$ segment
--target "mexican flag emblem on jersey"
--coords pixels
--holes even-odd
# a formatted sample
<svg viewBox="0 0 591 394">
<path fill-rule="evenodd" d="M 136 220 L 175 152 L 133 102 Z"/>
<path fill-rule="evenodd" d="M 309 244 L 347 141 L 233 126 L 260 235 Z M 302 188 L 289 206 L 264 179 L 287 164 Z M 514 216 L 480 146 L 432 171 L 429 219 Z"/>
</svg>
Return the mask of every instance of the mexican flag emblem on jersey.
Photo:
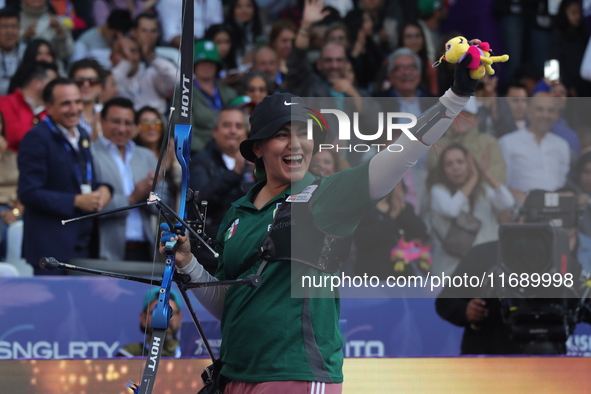
<svg viewBox="0 0 591 394">
<path fill-rule="evenodd" d="M 239 221 L 238 217 L 227 230 L 224 237 L 225 241 L 226 241 L 234 235 L 238 226 L 239 222 Z"/>
</svg>

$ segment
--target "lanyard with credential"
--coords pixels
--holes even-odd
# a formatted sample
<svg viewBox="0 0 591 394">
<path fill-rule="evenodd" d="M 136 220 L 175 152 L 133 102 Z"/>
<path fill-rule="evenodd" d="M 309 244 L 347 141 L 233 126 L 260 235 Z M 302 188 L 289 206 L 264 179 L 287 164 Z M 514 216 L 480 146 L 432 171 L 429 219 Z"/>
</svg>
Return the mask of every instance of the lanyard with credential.
<svg viewBox="0 0 591 394">
<path fill-rule="evenodd" d="M 222 102 L 219 92 L 216 86 L 214 84 L 213 97 L 208 94 L 208 93 L 204 91 L 196 80 L 194 80 L 194 86 L 196 87 L 201 91 L 208 102 L 211 108 L 215 111 L 219 111 L 221 110 L 223 105 Z"/>
<path fill-rule="evenodd" d="M 86 168 L 86 177 L 87 178 L 83 179 L 79 166 L 76 164 L 74 167 L 77 179 L 82 188 L 83 184 L 92 185 L 92 162 L 89 151 L 88 146 L 84 146 L 80 148 L 84 155 L 85 162 Z M 77 163 L 79 162 L 77 153 L 73 149 L 70 144 L 65 138 L 57 129 L 48 115 L 44 120 L 52 132 L 56 135 L 61 138 L 64 147 L 69 153 L 73 155 Z M 88 142 L 85 143 L 88 145 Z"/>
</svg>

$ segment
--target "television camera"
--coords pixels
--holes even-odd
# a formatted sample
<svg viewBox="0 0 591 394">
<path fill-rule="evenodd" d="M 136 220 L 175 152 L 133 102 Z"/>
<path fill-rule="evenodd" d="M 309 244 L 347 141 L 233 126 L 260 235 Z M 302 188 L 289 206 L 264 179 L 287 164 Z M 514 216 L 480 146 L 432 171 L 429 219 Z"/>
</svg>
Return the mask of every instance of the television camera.
<svg viewBox="0 0 591 394">
<path fill-rule="evenodd" d="M 585 291 L 582 299 L 579 293 L 581 270 L 575 254 L 576 230 L 580 213 L 576 194 L 572 192 L 548 192 L 535 190 L 530 193 L 520 211 L 520 215 L 525 221 L 520 224 L 504 224 L 499 227 L 499 250 L 496 271 L 507 279 L 505 286 L 497 290 L 495 296 L 501 299 L 503 320 L 510 330 L 512 339 L 523 345 L 523 353 L 528 354 L 565 354 L 567 337 L 574 331 L 575 326 L 581 319 L 582 311 L 589 308 L 585 302 L 589 291 Z"/>
</svg>

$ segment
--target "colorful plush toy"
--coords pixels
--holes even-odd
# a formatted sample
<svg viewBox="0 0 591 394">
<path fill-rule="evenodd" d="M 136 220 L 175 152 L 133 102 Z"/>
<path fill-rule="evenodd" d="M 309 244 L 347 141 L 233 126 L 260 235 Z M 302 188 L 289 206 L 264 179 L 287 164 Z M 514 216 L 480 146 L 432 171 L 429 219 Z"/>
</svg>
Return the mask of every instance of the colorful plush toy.
<svg viewBox="0 0 591 394">
<path fill-rule="evenodd" d="M 491 56 L 491 51 L 489 43 L 483 42 L 478 45 L 474 45 L 464 37 L 458 36 L 448 41 L 445 46 L 446 53 L 433 65 L 436 67 L 444 60 L 450 63 L 458 63 L 463 60 L 466 54 L 472 55 L 472 60 L 467 67 L 470 71 L 471 78 L 476 79 L 482 78 L 485 74 L 493 75 L 495 72 L 491 65 L 498 62 L 505 62 L 509 59 L 509 55 L 495 56 Z"/>
<path fill-rule="evenodd" d="M 431 260 L 431 246 L 424 246 L 420 240 L 410 241 L 406 241 L 402 238 L 400 238 L 396 247 L 391 250 L 391 260 L 394 264 L 392 269 L 398 274 L 402 274 L 406 272 L 408 274 L 422 271 L 426 273 L 430 270 Z"/>
</svg>

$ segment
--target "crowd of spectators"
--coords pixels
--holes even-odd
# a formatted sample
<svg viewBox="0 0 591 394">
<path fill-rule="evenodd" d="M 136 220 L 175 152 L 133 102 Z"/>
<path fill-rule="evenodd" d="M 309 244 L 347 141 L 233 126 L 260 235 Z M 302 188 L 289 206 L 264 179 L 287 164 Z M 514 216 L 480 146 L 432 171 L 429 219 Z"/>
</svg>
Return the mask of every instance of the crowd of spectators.
<svg viewBox="0 0 591 394">
<path fill-rule="evenodd" d="M 512 220 L 511 213 L 532 189 L 555 190 L 569 185 L 585 200 L 591 133 L 586 98 L 591 91 L 591 50 L 588 46 L 591 8 L 577 0 L 489 0 L 478 2 L 478 12 L 469 0 L 356 0 L 320 2 L 313 0 L 195 0 L 195 33 L 192 159 L 193 184 L 210 202 L 209 230 L 215 232 L 231 200 L 244 194 L 254 181 L 253 167 L 238 152 L 239 143 L 248 136 L 248 114 L 266 95 L 286 91 L 305 97 L 330 97 L 338 107 L 361 112 L 364 98 L 378 97 L 390 100 L 386 111 L 410 113 L 418 117 L 449 87 L 454 68 L 445 62 L 436 68 L 430 66 L 443 54 L 445 41 L 457 35 L 489 41 L 496 52 L 509 54 L 510 61 L 496 68 L 497 74 L 482 79 L 475 96 L 440 142 L 445 151 L 435 147 L 404 178 L 404 183 L 378 205 L 359 230 L 375 226 L 388 232 L 379 246 L 363 232 L 355 237 L 360 250 L 376 250 L 372 271 L 382 276 L 403 272 L 394 256 L 400 248 L 399 239 L 430 245 L 428 261 L 434 271 L 453 270 L 462 256 L 451 256 L 441 245 L 448 229 L 462 213 L 473 215 L 483 223 L 473 245 L 495 240 L 498 225 Z M 42 212 L 51 222 L 65 219 L 63 212 L 89 213 L 99 208 L 52 211 L 47 207 L 29 207 L 27 203 L 48 204 L 46 200 L 31 202 L 31 188 L 44 186 L 19 176 L 19 168 L 37 179 L 45 158 L 26 155 L 37 164 L 32 167 L 20 159 L 23 137 L 48 118 L 48 103 L 58 113 L 45 86 L 57 78 L 68 78 L 57 85 L 80 90 L 72 110 L 82 135 L 71 128 L 72 138 L 88 135 L 97 185 L 107 184 L 111 197 L 101 196 L 101 210 L 144 199 L 155 175 L 149 171 L 159 154 L 172 107 L 177 99 L 182 0 L 0 0 L 0 261 L 6 252 L 6 229 L 17 221 L 24 220 L 23 254 L 33 266 L 38 255 L 26 252 L 40 244 L 27 229 L 32 212 Z M 97 221 L 92 232 L 96 248 L 89 247 L 88 256 L 134 260 L 150 260 L 154 251 L 137 253 L 137 248 L 152 247 L 154 234 L 147 212 Z M 327 175 L 368 160 L 374 152 L 324 152 L 320 152 L 313 162 Z M 160 186 L 169 202 L 178 201 L 179 168 L 170 157 Z M 355 272 L 363 272 L 368 257 L 358 252 L 352 262 Z M 546 60 L 558 59 L 559 75 L 544 75 Z M 134 231 L 130 223 L 139 224 L 145 231 Z M 43 142 L 28 140 L 28 147 Z M 117 252 L 110 246 L 117 237 Z M 215 262 L 205 264 L 213 272 Z"/>
<path fill-rule="evenodd" d="M 250 112 L 267 96 L 277 92 L 332 99 L 333 108 L 359 113 L 362 134 L 372 134 L 377 126 L 372 119 L 378 111 L 408 113 L 418 117 L 452 84 L 453 64 L 432 65 L 443 55 L 446 41 L 457 35 L 489 41 L 496 54 L 508 54 L 511 60 L 495 68 L 496 75 L 482 77 L 475 94 L 445 135 L 363 219 L 353 237 L 353 252 L 344 269 L 350 273 L 386 276 L 464 272 L 495 263 L 499 225 L 519 220 L 518 209 L 533 190 L 578 193 L 582 214 L 576 239 L 582 250 L 591 248 L 591 105 L 587 98 L 591 93 L 591 5 L 580 0 L 301 0 L 195 0 L 192 117 L 191 188 L 210 204 L 205 228 L 208 237 L 216 238 L 222 220 L 231 203 L 245 194 L 260 175 L 240 153 L 240 142 L 248 137 Z M 159 213 L 147 207 L 63 226 L 61 220 L 145 201 L 156 178 L 158 195 L 171 206 L 178 206 L 181 174 L 171 143 L 160 174 L 154 174 L 167 129 L 178 115 L 170 109 L 178 106 L 182 0 L 0 0 L 0 261 L 10 261 L 7 251 L 10 229 L 23 228 L 22 257 L 40 274 L 61 272 L 39 270 L 38 259 L 47 255 L 62 261 L 88 257 L 113 261 L 153 261 Z M 436 310 L 444 319 L 466 328 L 464 346 L 482 329 L 478 345 L 487 344 L 500 323 L 499 305 L 479 299 L 449 302 L 439 299 Z M 336 150 L 342 145 L 331 126 L 328 137 L 333 149 L 316 153 L 311 166 L 315 173 L 327 176 L 369 160 L 377 151 Z M 194 244 L 191 251 L 212 275 L 218 264 L 210 252 Z M 474 229 L 470 244 L 453 243 L 452 230 L 460 222 Z M 463 347 L 462 353 L 511 353 L 520 351 L 493 343 L 495 350 Z M 576 258 L 585 271 L 591 267 L 591 254 L 578 253 Z M 375 143 L 388 144 L 396 141 L 384 133 Z M 153 299 L 144 300 L 145 311 Z"/>
</svg>

